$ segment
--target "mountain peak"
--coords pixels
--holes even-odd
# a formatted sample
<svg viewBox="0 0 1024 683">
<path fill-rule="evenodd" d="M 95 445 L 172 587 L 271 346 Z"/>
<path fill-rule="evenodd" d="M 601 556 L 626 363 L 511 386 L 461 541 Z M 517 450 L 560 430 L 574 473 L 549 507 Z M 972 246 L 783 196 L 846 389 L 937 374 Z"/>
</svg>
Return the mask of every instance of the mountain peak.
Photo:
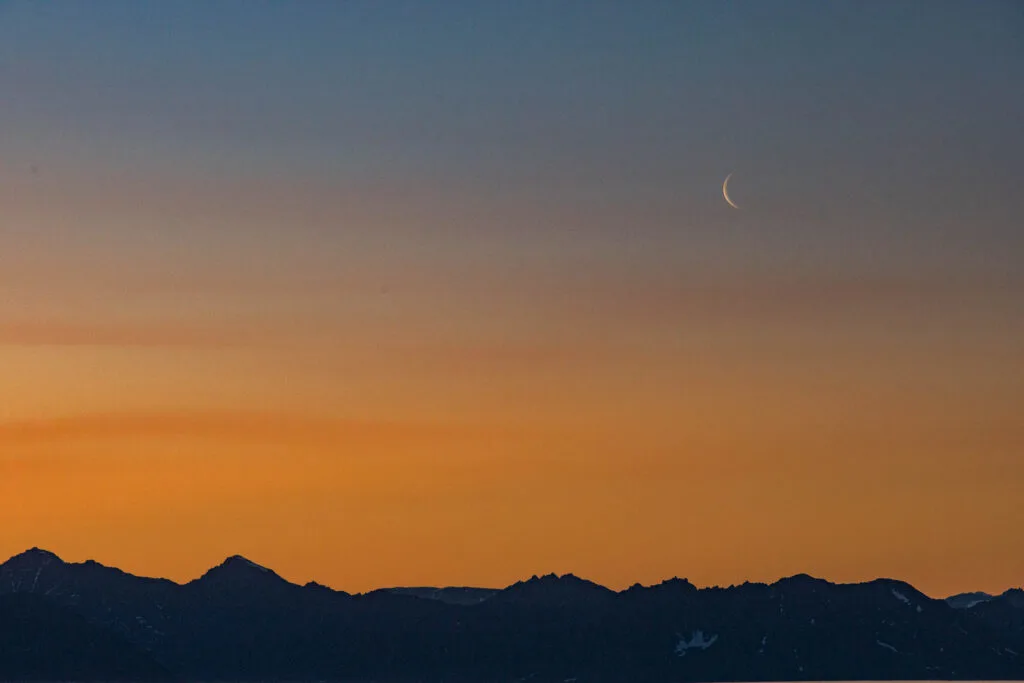
<svg viewBox="0 0 1024 683">
<path fill-rule="evenodd" d="M 271 570 L 256 563 L 248 559 L 241 555 L 235 555 L 228 557 L 219 567 L 229 568 L 254 569 L 264 573 L 273 573 Z"/>
<path fill-rule="evenodd" d="M 807 585 L 826 584 L 830 584 L 827 580 L 814 577 L 806 573 L 800 573 L 780 579 L 777 583 L 784 584 Z"/>
<path fill-rule="evenodd" d="M 227 558 L 220 564 L 204 573 L 196 582 L 203 583 L 213 583 L 219 585 L 248 585 L 259 582 L 282 583 L 287 583 L 287 581 L 271 570 L 240 555 L 234 555 Z"/>
<path fill-rule="evenodd" d="M 581 584 L 591 584 L 591 582 L 581 578 L 571 573 L 560 575 L 553 573 L 542 575 L 534 575 L 525 583 L 550 583 Z"/>
<path fill-rule="evenodd" d="M 519 585 L 577 587 L 589 587 L 604 588 L 592 582 L 581 578 L 571 573 L 568 573 L 560 576 L 555 573 L 551 573 L 541 576 L 535 575 L 525 582 L 519 582 Z"/>
<path fill-rule="evenodd" d="M 49 564 L 64 564 L 63 560 L 55 554 L 47 550 L 36 547 L 34 547 L 10 558 L 5 564 L 12 566 L 45 566 Z"/>
<path fill-rule="evenodd" d="M 553 573 L 541 576 L 535 575 L 526 581 L 520 581 L 500 592 L 507 597 L 519 599 L 561 602 L 574 597 L 609 596 L 616 595 L 613 591 L 590 581 L 571 574 L 559 575 Z"/>
<path fill-rule="evenodd" d="M 305 589 L 328 593 L 334 593 L 338 591 L 336 591 L 328 586 L 315 581 L 310 581 L 303 585 Z"/>
<path fill-rule="evenodd" d="M 666 596 L 676 596 L 698 592 L 698 588 L 684 578 L 673 577 L 654 585 L 646 586 L 637 582 L 621 593 L 634 598 L 641 597 L 646 599 L 652 597 L 658 598 Z"/>
</svg>

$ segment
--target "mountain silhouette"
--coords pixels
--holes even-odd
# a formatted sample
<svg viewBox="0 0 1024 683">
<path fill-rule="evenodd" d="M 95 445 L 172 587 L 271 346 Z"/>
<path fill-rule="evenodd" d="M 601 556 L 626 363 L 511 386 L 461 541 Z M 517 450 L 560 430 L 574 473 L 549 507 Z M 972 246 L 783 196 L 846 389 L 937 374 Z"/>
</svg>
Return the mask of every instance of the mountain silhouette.
<svg viewBox="0 0 1024 683">
<path fill-rule="evenodd" d="M 354 596 L 313 582 L 300 587 L 252 561 L 236 555 L 188 584 L 139 577 L 93 562 L 67 563 L 51 553 L 35 548 L 0 564 L 0 680 L 106 680 L 361 681 L 570 681 L 729 681 L 929 679 L 1024 679 L 1024 591 L 1012 590 L 984 601 L 934 600 L 904 582 L 884 578 L 860 584 L 837 584 L 802 574 L 774 582 L 699 589 L 682 578 L 616 592 L 571 574 L 536 576 L 501 589 L 419 587 L 384 589 Z"/>
<path fill-rule="evenodd" d="M 75 680 L 80 681 L 103 681 L 170 680 L 169 671 L 157 663 L 153 656 L 107 629 L 90 623 L 86 618 L 41 596 L 27 593 L 0 595 L 0 680 L 35 681 Z"/>
</svg>

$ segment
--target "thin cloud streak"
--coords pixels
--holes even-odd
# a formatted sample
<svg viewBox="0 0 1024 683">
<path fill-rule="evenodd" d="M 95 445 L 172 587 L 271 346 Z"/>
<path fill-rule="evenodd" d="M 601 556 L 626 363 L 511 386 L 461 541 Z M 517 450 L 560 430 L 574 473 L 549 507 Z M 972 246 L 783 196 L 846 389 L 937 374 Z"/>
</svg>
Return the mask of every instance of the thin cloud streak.
<svg viewBox="0 0 1024 683">
<path fill-rule="evenodd" d="M 0 346 L 43 347 L 75 347 L 196 348 L 209 349 L 252 345 L 252 341 L 239 334 L 232 334 L 219 330 L 168 324 L 146 324 L 86 323 L 51 321 L 27 321 L 23 322 L 0 322 Z"/>
<path fill-rule="evenodd" d="M 0 448 L 84 440 L 116 440 L 130 438 L 163 438 L 178 437 L 263 443 L 318 444 L 395 444 L 453 440 L 480 432 L 483 428 L 477 427 L 394 421 L 380 421 L 315 418 L 279 413 L 225 411 L 211 412 L 96 413 L 61 417 L 0 421 Z"/>
</svg>

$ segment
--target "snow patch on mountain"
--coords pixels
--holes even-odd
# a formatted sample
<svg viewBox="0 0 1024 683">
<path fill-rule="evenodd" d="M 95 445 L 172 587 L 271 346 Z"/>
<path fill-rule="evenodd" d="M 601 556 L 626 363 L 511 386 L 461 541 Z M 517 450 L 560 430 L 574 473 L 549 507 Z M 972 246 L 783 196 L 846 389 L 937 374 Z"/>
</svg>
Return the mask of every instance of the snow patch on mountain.
<svg viewBox="0 0 1024 683">
<path fill-rule="evenodd" d="M 876 644 L 895 653 L 899 653 L 899 651 L 893 646 L 880 640 L 876 640 Z"/>
<path fill-rule="evenodd" d="M 712 634 L 708 639 L 705 635 L 702 629 L 693 631 L 689 640 L 685 637 L 677 634 L 679 638 L 678 642 L 675 648 L 675 653 L 680 657 L 685 656 L 688 650 L 695 649 L 706 650 L 718 640 L 718 634 Z"/>
</svg>

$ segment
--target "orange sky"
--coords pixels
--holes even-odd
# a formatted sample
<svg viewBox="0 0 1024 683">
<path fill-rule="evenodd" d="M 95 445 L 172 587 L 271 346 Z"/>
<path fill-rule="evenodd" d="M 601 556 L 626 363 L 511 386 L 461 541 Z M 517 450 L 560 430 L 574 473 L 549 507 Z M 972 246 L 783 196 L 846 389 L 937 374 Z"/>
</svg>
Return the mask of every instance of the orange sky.
<svg viewBox="0 0 1024 683">
<path fill-rule="evenodd" d="M 238 552 L 298 582 L 314 579 L 351 592 L 395 584 L 504 585 L 537 573 L 572 572 L 617 588 L 679 575 L 706 586 L 806 572 L 843 582 L 890 575 L 937 596 L 967 590 L 998 591 L 1024 583 L 1024 419 L 1024 292 L 1020 178 L 1024 97 L 1018 11 L 997 3 L 938 8 L 927 16 L 885 4 L 857 13 L 797 3 L 765 13 L 758 5 L 694 3 L 584 5 L 518 2 L 453 10 L 396 3 L 274 3 L 233 18 L 231 4 L 169 3 L 146 7 L 113 1 L 92 6 L 0 2 L 0 558 L 40 545 L 70 560 L 94 559 L 136 573 L 186 580 Z M 739 212 L 722 201 L 721 182 L 729 172 Z"/>
<path fill-rule="evenodd" d="M 72 560 L 92 558 L 136 572 L 188 580 L 229 554 L 243 553 L 298 581 L 314 579 L 350 591 L 397 584 L 506 584 L 533 573 L 572 571 L 616 587 L 681 575 L 703 585 L 765 579 L 805 571 L 842 581 L 896 575 L 935 595 L 969 589 L 998 590 L 1021 582 L 1024 553 L 1012 540 L 1024 519 L 1018 500 L 1024 430 L 1017 414 L 1024 379 L 1016 346 L 977 338 L 976 329 L 993 323 L 986 312 L 950 304 L 938 318 L 924 305 L 889 308 L 870 293 L 854 292 L 851 313 L 822 310 L 795 291 L 767 286 L 749 289 L 761 313 L 717 307 L 668 312 L 657 291 L 638 290 L 639 306 L 617 301 L 498 300 L 484 320 L 472 301 L 447 301 L 442 293 L 393 291 L 360 313 L 381 326 L 353 327 L 328 314 L 324 324 L 250 336 L 248 324 L 211 320 L 195 340 L 163 320 L 111 324 L 29 316 L 0 328 L 4 401 L 0 432 L 0 502 L 5 520 L 0 555 L 42 545 Z M 387 320 L 386 309 L 422 303 L 444 311 L 444 323 L 433 327 L 426 315 Z M 70 285 L 61 296 L 85 296 Z"/>
</svg>

